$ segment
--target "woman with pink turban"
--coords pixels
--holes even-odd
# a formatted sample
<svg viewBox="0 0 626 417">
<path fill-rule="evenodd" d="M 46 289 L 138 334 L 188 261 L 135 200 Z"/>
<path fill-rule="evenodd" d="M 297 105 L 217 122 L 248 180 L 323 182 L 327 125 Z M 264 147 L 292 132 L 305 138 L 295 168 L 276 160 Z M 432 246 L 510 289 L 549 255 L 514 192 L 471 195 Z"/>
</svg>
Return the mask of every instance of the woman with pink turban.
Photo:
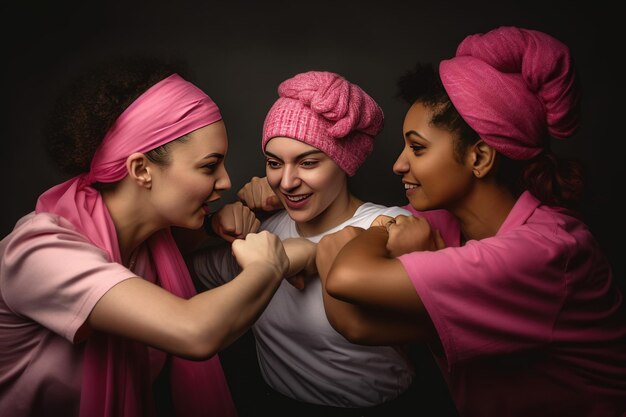
<svg viewBox="0 0 626 417">
<path fill-rule="evenodd" d="M 372 151 L 375 138 L 383 128 L 383 111 L 363 89 L 338 74 L 326 71 L 311 71 L 298 74 L 282 82 L 278 88 L 279 97 L 266 115 L 261 140 L 266 162 L 266 178 L 255 178 L 238 193 L 250 208 L 267 208 L 265 196 L 274 196 L 278 207 L 285 208 L 262 221 L 260 228 L 277 234 L 288 248 L 292 238 L 304 238 L 311 242 L 311 263 L 314 269 L 315 245 L 323 236 L 349 226 L 367 227 L 380 215 L 393 216 L 411 213 L 399 207 L 389 207 L 362 201 L 349 191 L 348 182 Z M 261 374 L 268 386 L 263 392 L 267 394 L 260 404 L 254 403 L 254 412 L 301 416 L 393 416 L 414 415 L 414 408 L 426 400 L 411 394 L 415 371 L 405 349 L 399 346 L 364 346 L 351 343 L 332 328 L 326 316 L 326 310 L 331 309 L 344 316 L 364 320 L 361 310 L 325 296 L 319 278 L 310 275 L 304 280 L 283 281 L 267 308 L 252 327 Z M 227 246 L 221 256 L 216 250 L 199 252 L 194 256 L 192 270 L 202 287 L 212 288 L 222 285 L 239 271 L 229 254 L 231 249 Z M 223 213 L 217 212 L 213 223 L 218 231 L 228 222 Z M 376 312 L 368 317 L 379 319 Z"/>
<path fill-rule="evenodd" d="M 369 229 L 349 228 L 323 238 L 317 246 L 317 266 L 327 294 L 348 303 L 378 307 L 386 313 L 387 322 L 362 327 L 360 334 L 340 315 L 329 315 L 330 323 L 350 340 L 370 345 L 427 341 L 437 361 L 461 416 L 492 417 L 520 416 L 623 417 L 626 413 L 626 314 L 623 297 L 613 279 L 611 269 L 595 238 L 573 209 L 580 192 L 580 170 L 574 162 L 559 160 L 550 150 L 550 138 L 567 138 L 575 132 L 580 120 L 580 91 L 568 46 L 542 32 L 512 27 L 501 27 L 484 34 L 469 35 L 458 47 L 455 57 L 440 62 L 439 74 L 429 66 L 420 66 L 400 80 L 401 96 L 411 104 L 402 125 L 405 146 L 394 166 L 416 215 L 381 218 Z"/>
<path fill-rule="evenodd" d="M 162 416 L 237 416 L 217 353 L 242 334 L 265 308 L 286 273 L 299 263 L 295 258 L 288 259 L 280 239 L 266 231 L 235 241 L 232 248 L 243 271 L 235 280 L 219 289 L 196 295 L 190 275 L 170 231 L 171 226 L 195 229 L 202 227 L 208 202 L 220 199 L 220 193 L 231 186 L 224 164 L 229 142 L 219 108 L 203 91 L 179 75 L 172 66 L 139 58 L 90 72 L 72 87 L 52 118 L 48 146 L 51 155 L 70 179 L 42 193 L 33 212 L 20 219 L 12 232 L 0 242 L 0 415 L 7 417 L 47 416 L 116 417 L 149 417 L 160 411 Z M 157 397 L 172 408 L 156 408 L 152 389 L 157 379 L 170 389 Z"/>
</svg>

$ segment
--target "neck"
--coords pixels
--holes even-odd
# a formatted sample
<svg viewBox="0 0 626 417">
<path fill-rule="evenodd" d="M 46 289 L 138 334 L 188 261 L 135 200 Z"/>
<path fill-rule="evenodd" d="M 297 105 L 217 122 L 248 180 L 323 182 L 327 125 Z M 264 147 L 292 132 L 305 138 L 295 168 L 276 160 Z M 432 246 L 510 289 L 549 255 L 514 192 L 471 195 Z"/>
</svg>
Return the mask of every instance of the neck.
<svg viewBox="0 0 626 417">
<path fill-rule="evenodd" d="M 460 221 L 462 235 L 465 241 L 470 240 L 478 240 L 490 237 L 495 236 L 512 209 L 517 199 L 507 190 L 494 184 L 482 184 L 477 186 L 475 190 L 467 196 L 463 203 L 450 210 Z"/>
<path fill-rule="evenodd" d="M 334 200 L 332 204 L 325 210 L 313 219 L 305 222 L 297 222 L 296 224 L 299 234 L 304 237 L 315 236 L 325 232 L 339 225 L 352 217 L 356 211 L 363 203 L 363 202 L 351 194 L 347 190 L 341 196 Z"/>
<path fill-rule="evenodd" d="M 130 186 L 123 180 L 113 188 L 102 192 L 104 202 L 108 209 L 116 229 L 121 258 L 124 265 L 129 266 L 134 251 L 143 243 L 155 232 L 164 227 L 150 221 L 149 205 L 148 201 L 142 202 L 146 199 L 146 195 L 141 188 Z"/>
</svg>

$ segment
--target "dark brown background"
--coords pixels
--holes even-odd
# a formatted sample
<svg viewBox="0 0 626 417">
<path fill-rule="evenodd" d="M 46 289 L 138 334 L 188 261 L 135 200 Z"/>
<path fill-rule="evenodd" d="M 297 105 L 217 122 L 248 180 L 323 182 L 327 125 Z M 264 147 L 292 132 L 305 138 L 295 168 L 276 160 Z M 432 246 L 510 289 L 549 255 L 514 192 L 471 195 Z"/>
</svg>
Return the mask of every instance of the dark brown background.
<svg viewBox="0 0 626 417">
<path fill-rule="evenodd" d="M 583 127 L 574 138 L 553 143 L 557 154 L 583 159 L 589 170 L 584 216 L 610 257 L 620 285 L 624 286 L 624 263 L 621 255 L 622 207 L 617 200 L 624 188 L 623 117 L 617 114 L 617 86 L 624 70 L 616 63 L 623 47 L 617 43 L 617 11 L 601 2 L 533 1 L 327 1 L 187 1 L 157 2 L 85 1 L 48 2 L 36 1 L 2 3 L 3 72 L 0 168 L 4 195 L 0 220 L 0 235 L 5 236 L 19 217 L 32 209 L 39 194 L 61 180 L 42 150 L 40 128 L 52 102 L 69 77 L 93 61 L 123 53 L 149 53 L 186 58 L 194 71 L 196 83 L 219 104 L 228 128 L 230 147 L 227 163 L 234 190 L 226 195 L 227 200 L 250 176 L 264 174 L 260 145 L 260 130 L 266 112 L 275 99 L 278 82 L 297 73 L 313 69 L 336 71 L 360 85 L 380 103 L 386 114 L 386 127 L 376 141 L 375 151 L 351 182 L 354 192 L 362 198 L 386 204 L 405 204 L 403 188 L 390 168 L 402 146 L 401 124 L 406 106 L 394 97 L 396 78 L 414 65 L 417 60 L 437 62 L 454 54 L 456 45 L 468 34 L 487 31 L 500 25 L 515 25 L 548 32 L 570 46 L 583 82 Z"/>
</svg>

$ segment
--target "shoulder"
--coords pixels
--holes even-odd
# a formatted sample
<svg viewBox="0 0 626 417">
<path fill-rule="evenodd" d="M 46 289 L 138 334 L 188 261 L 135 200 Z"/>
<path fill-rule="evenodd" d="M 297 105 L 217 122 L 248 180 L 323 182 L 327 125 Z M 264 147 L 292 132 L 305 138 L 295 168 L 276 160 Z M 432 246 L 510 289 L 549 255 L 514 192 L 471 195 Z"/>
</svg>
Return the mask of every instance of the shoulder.
<svg viewBox="0 0 626 417">
<path fill-rule="evenodd" d="M 59 215 L 48 213 L 40 213 L 27 215 L 19 221 L 13 231 L 0 242 L 0 250 L 2 273 L 13 270 L 18 271 L 24 271 L 34 268 L 39 272 L 45 272 L 45 268 L 50 268 L 56 264 L 61 269 L 65 268 L 71 269 L 80 265 L 86 267 L 90 265 L 110 263 L 123 267 L 112 260 L 109 254 L 90 241 L 84 234 L 79 231 L 67 220 Z"/>
<path fill-rule="evenodd" d="M 355 216 L 361 216 L 365 217 L 374 216 L 385 215 L 393 217 L 400 215 L 411 215 L 411 212 L 406 209 L 402 207 L 396 206 L 387 206 L 370 202 L 366 202 L 361 205 L 355 214 Z"/>
<path fill-rule="evenodd" d="M 58 215 L 50 213 L 40 213 L 36 214 L 32 212 L 20 219 L 11 233 L 2 241 L 3 245 L 11 246 L 26 244 L 32 245 L 57 243 L 60 244 L 67 241 L 80 241 L 88 243 L 88 239 L 81 233 L 66 219 Z"/>
<path fill-rule="evenodd" d="M 287 229 L 294 222 L 289 216 L 287 210 L 280 210 L 263 221 L 260 227 L 260 230 L 266 230 L 273 233 L 280 234 L 280 232 Z"/>
</svg>

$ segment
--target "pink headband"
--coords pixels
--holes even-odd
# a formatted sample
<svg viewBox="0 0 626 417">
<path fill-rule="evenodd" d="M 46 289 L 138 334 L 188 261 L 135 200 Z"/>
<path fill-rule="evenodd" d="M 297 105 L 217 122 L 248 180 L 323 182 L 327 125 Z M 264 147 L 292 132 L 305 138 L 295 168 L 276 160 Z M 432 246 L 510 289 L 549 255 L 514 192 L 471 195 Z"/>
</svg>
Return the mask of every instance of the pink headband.
<svg viewBox="0 0 626 417">
<path fill-rule="evenodd" d="M 120 180 L 126 176 L 125 160 L 128 156 L 135 152 L 147 152 L 197 129 L 222 119 L 219 109 L 212 99 L 201 90 L 178 75 L 173 74 L 154 85 L 137 98 L 119 117 L 106 135 L 92 160 L 87 183 L 100 182 L 106 183 Z"/>
<path fill-rule="evenodd" d="M 546 145 L 545 141 L 548 135 L 558 138 L 570 137 L 578 127 L 580 118 L 580 93 L 568 47 L 545 33 L 513 27 L 501 27 L 484 34 L 477 34 L 466 37 L 458 47 L 455 57 L 441 62 L 439 67 L 441 79 L 452 102 L 465 121 L 491 146 L 501 153 L 513 159 L 522 160 L 530 159 L 540 153 Z"/>
</svg>

